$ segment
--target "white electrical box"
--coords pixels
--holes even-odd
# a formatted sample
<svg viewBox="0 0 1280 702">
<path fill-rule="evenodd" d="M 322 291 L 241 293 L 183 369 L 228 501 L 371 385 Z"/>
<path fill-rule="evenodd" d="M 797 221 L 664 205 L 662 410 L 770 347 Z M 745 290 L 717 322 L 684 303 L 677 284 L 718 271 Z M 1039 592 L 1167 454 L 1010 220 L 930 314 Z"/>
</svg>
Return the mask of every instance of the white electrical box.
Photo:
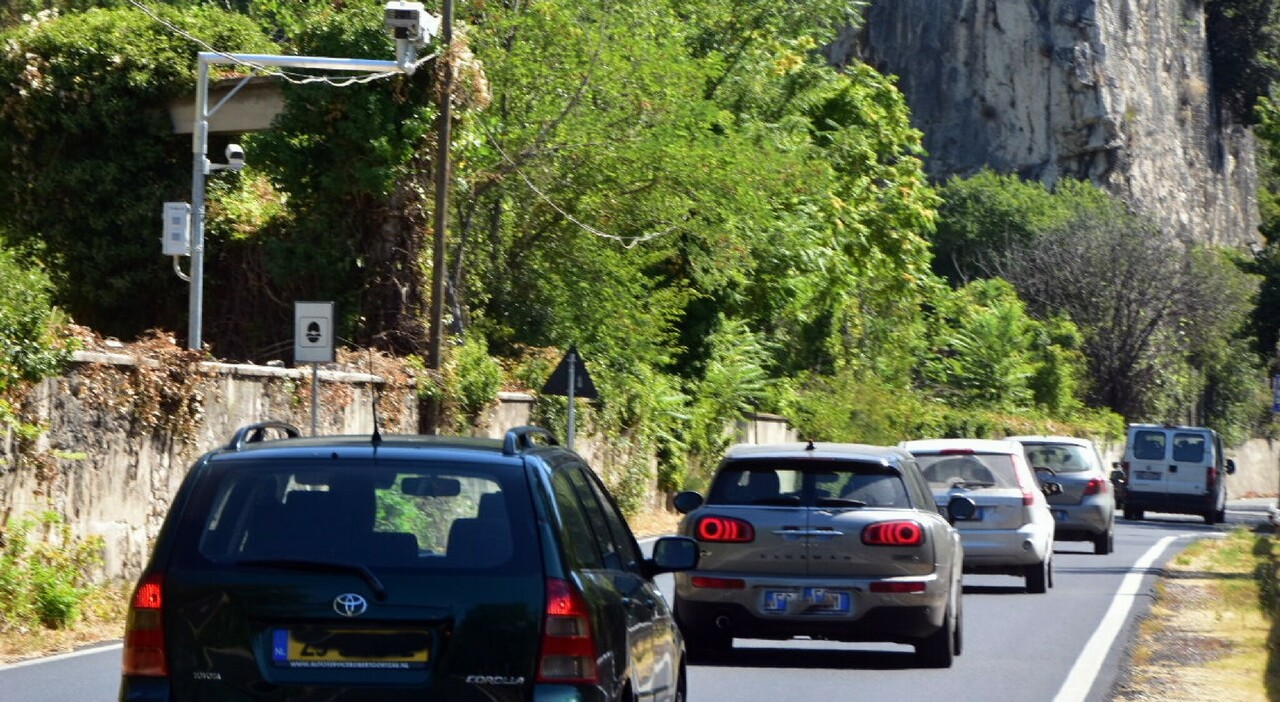
<svg viewBox="0 0 1280 702">
<path fill-rule="evenodd" d="M 162 249 L 164 255 L 171 256 L 190 256 L 190 216 L 191 208 L 189 204 L 184 202 L 165 202 L 163 209 L 163 226 Z"/>
</svg>

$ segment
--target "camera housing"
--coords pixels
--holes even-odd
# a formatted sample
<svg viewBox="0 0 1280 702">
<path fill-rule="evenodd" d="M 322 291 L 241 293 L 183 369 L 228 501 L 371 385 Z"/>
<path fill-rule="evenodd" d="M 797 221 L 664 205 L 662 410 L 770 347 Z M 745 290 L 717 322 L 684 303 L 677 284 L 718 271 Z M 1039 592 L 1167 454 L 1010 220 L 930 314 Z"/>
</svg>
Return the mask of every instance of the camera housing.
<svg viewBox="0 0 1280 702">
<path fill-rule="evenodd" d="M 427 12 L 421 2 L 406 2 L 399 0 L 391 0 L 385 4 L 384 17 L 386 26 L 395 39 L 410 41 L 422 47 L 439 32 L 440 18 Z"/>
<path fill-rule="evenodd" d="M 245 164 L 245 151 L 241 145 L 234 143 L 229 143 L 225 149 L 225 156 L 227 160 L 226 167 L 230 170 L 239 170 L 243 168 Z"/>
</svg>

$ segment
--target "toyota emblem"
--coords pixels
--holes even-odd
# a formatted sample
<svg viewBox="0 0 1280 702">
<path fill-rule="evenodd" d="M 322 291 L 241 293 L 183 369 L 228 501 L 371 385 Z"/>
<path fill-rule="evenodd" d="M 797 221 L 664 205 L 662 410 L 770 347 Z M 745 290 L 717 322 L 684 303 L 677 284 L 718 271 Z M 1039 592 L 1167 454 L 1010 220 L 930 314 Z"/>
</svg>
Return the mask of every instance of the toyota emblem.
<svg viewBox="0 0 1280 702">
<path fill-rule="evenodd" d="M 364 597 L 358 594 L 352 593 L 344 593 L 335 598 L 333 607 L 338 614 L 347 617 L 355 617 L 361 615 L 366 612 L 368 605 Z"/>
</svg>

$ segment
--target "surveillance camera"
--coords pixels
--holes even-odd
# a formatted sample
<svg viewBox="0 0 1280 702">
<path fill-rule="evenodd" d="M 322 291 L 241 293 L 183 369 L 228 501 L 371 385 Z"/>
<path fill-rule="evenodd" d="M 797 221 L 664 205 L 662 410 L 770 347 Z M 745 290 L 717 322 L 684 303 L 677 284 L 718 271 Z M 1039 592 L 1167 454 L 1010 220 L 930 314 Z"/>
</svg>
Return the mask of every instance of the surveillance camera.
<svg viewBox="0 0 1280 702">
<path fill-rule="evenodd" d="M 245 165 L 245 153 L 243 148 L 238 144 L 232 143 L 227 145 L 225 150 L 225 154 L 227 161 L 227 167 L 234 170 L 238 170 Z"/>
<path fill-rule="evenodd" d="M 399 0 L 392 0 L 386 3 L 384 15 L 386 26 L 397 40 L 410 40 L 423 45 L 438 31 L 440 19 L 426 12 L 423 4 L 419 2 L 406 2 Z"/>
</svg>

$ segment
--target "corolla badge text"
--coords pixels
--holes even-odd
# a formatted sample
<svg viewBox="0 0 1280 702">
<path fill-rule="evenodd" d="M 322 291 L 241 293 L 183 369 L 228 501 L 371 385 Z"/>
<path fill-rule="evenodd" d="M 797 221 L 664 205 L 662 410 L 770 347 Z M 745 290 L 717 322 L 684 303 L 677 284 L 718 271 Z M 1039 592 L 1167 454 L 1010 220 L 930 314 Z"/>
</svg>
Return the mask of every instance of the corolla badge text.
<svg viewBox="0 0 1280 702">
<path fill-rule="evenodd" d="M 475 675 L 469 675 L 464 680 L 469 684 L 499 685 L 514 686 L 523 685 L 525 681 L 524 677 L 520 676 Z"/>
</svg>

